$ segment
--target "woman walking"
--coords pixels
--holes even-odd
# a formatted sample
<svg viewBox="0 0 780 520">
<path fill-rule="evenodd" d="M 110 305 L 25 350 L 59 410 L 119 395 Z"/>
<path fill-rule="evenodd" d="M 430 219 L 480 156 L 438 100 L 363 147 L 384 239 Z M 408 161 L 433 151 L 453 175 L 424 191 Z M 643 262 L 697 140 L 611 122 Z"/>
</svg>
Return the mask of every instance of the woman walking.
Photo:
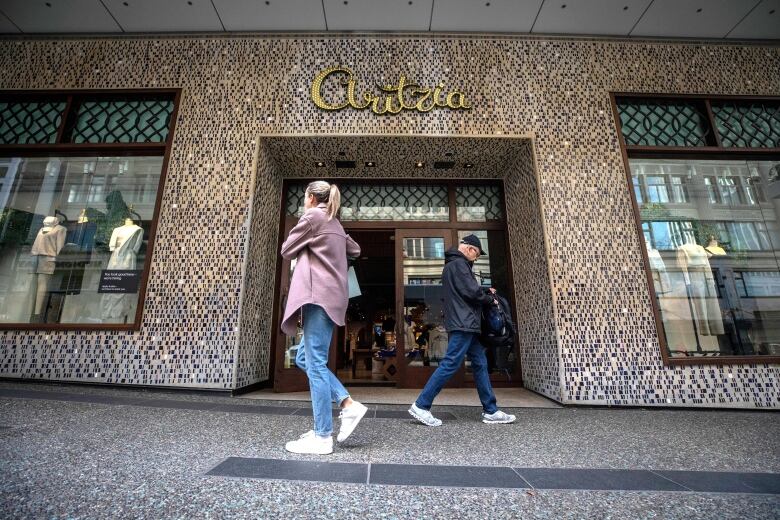
<svg viewBox="0 0 780 520">
<path fill-rule="evenodd" d="M 348 392 L 326 365 L 334 326 L 343 325 L 348 301 L 347 272 L 347 256 L 360 256 L 360 246 L 346 234 L 336 215 L 340 206 L 340 193 L 336 185 L 321 180 L 309 183 L 305 190 L 304 213 L 281 247 L 281 255 L 286 259 L 297 258 L 281 328 L 286 335 L 295 335 L 299 311 L 303 327 L 305 371 L 309 380 L 315 429 L 306 433 L 297 440 L 288 442 L 285 447 L 288 452 L 308 454 L 330 454 L 333 450 L 332 430 L 333 426 L 331 398 L 342 408 L 340 415 L 341 423 L 337 441 L 342 442 L 350 435 L 368 410 L 364 405 L 351 399 Z"/>
</svg>

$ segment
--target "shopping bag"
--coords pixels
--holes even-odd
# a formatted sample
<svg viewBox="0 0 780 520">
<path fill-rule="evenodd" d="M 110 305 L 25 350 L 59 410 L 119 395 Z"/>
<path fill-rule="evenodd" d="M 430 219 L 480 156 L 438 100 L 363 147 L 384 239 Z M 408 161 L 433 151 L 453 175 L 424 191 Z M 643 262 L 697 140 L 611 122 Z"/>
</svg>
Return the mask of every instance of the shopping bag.
<svg viewBox="0 0 780 520">
<path fill-rule="evenodd" d="M 351 298 L 359 296 L 362 294 L 359 286 L 354 266 L 350 266 L 348 270 L 348 297 Z"/>
</svg>

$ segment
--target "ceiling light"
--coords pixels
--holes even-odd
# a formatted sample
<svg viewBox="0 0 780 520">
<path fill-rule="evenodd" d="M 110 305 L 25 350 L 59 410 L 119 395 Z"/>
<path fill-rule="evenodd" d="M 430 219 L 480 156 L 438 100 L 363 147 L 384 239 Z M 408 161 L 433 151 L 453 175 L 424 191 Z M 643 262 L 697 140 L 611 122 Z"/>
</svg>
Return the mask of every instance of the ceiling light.
<svg viewBox="0 0 780 520">
<path fill-rule="evenodd" d="M 701 13 L 702 12 L 702 8 L 698 8 L 696 11 L 697 13 Z"/>
<path fill-rule="evenodd" d="M 318 167 L 323 167 L 325 166 L 325 162 L 323 161 L 317 161 L 316 163 L 315 161 L 315 166 Z"/>
<path fill-rule="evenodd" d="M 564 9 L 568 6 L 566 4 L 562 4 L 561 7 L 563 9 Z"/>
<path fill-rule="evenodd" d="M 473 168 L 473 163 L 468 162 L 464 164 L 464 168 Z"/>
<path fill-rule="evenodd" d="M 417 168 L 421 168 L 424 167 L 425 163 L 420 161 L 419 161 L 415 163 L 415 167 Z"/>
<path fill-rule="evenodd" d="M 373 161 L 366 161 L 365 164 L 366 167 L 375 167 L 376 165 L 377 164 Z"/>
</svg>

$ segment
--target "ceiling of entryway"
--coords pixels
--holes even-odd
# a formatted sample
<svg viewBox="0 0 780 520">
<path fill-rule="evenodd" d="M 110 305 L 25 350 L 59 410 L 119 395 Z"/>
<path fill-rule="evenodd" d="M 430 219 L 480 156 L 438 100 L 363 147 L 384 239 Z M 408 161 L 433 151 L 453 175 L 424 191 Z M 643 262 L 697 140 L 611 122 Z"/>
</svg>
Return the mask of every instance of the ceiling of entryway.
<svg viewBox="0 0 780 520">
<path fill-rule="evenodd" d="M 211 32 L 322 31 L 459 32 L 641 37 L 736 39 L 780 39 L 780 0 L 70 0 L 0 0 L 0 33 L 10 34 L 31 33 L 117 34 L 126 33 Z"/>
</svg>

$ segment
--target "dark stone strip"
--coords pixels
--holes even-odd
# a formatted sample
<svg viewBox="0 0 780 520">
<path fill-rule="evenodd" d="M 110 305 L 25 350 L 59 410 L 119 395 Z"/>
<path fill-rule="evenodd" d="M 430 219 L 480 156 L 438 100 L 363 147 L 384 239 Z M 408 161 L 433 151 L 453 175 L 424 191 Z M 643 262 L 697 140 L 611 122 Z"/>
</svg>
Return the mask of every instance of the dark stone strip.
<svg viewBox="0 0 780 520">
<path fill-rule="evenodd" d="M 449 487 L 518 488 L 528 488 L 526 482 L 509 467 L 451 466 L 422 465 L 380 464 L 371 464 L 370 483 L 384 485 L 403 485 Z"/>
<path fill-rule="evenodd" d="M 335 463 L 251 458 L 230 457 L 205 474 L 212 476 L 219 476 L 270 479 L 297 480 L 346 483 L 366 483 L 368 468 L 367 464 L 347 463 Z"/>
<path fill-rule="evenodd" d="M 780 494 L 780 474 L 760 473 L 716 472 L 686 471 L 656 471 L 654 472 L 694 491 L 707 492 L 736 493 L 751 493 Z"/>
<path fill-rule="evenodd" d="M 517 472 L 535 488 L 544 489 L 612 490 L 687 491 L 684 487 L 677 484 L 646 470 L 596 469 L 540 468 L 516 468 Z"/>
<path fill-rule="evenodd" d="M 506 489 L 555 489 L 578 490 L 701 492 L 780 494 L 780 474 L 756 473 L 661 471 L 614 469 L 568 468 L 515 468 L 491 466 L 462 466 L 341 463 L 253 458 L 230 457 L 205 474 L 209 476 L 331 482 L 365 483 L 375 485 L 393 485 Z"/>
</svg>

